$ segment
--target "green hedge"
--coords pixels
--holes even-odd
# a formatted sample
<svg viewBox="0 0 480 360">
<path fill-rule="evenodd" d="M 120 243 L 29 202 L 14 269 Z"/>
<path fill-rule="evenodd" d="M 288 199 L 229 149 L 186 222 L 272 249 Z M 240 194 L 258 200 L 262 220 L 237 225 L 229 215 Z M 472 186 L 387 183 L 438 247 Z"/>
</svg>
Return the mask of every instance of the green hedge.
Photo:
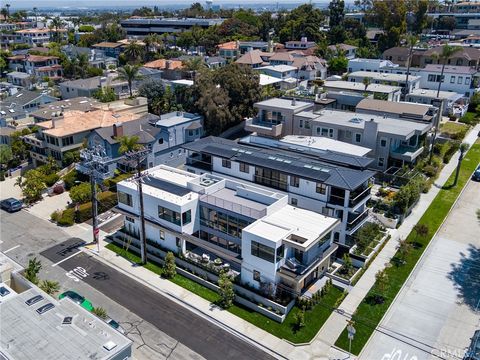
<svg viewBox="0 0 480 360">
<path fill-rule="evenodd" d="M 112 208 L 117 205 L 117 193 L 110 191 L 100 192 L 97 196 L 98 202 L 98 214 L 102 213 Z M 92 203 L 88 202 L 79 206 L 79 210 L 78 212 L 76 221 L 80 223 L 91 219 Z"/>
<path fill-rule="evenodd" d="M 62 215 L 57 216 L 57 224 L 60 226 L 71 226 L 74 224 L 75 220 L 75 209 L 73 208 L 69 208 L 64 210 L 61 214 Z"/>
<path fill-rule="evenodd" d="M 124 173 L 111 178 L 104 180 L 104 185 L 108 187 L 108 190 L 117 192 L 117 183 L 121 181 L 129 178 L 133 176 L 132 175 L 131 173 Z"/>
</svg>

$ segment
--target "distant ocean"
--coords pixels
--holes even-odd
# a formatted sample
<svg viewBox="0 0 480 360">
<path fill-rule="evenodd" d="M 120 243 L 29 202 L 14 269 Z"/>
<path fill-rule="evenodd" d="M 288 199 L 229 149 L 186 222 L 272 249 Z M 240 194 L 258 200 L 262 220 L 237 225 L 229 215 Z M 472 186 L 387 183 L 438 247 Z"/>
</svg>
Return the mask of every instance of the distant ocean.
<svg viewBox="0 0 480 360">
<path fill-rule="evenodd" d="M 158 1 L 146 0 L 103 0 L 100 5 L 98 0 L 85 0 L 80 2 L 71 0 L 43 0 L 40 2 L 32 0 L 18 0 L 10 2 L 12 11 L 19 10 L 30 10 L 35 6 L 40 10 L 74 11 L 79 10 L 125 10 L 133 9 L 145 6 L 151 7 L 156 6 L 161 9 L 170 10 L 177 10 L 187 7 L 195 1 L 181 0 L 175 2 L 162 0 Z M 249 0 L 240 2 L 236 0 L 213 0 L 214 5 L 219 5 L 223 8 L 229 9 L 234 8 L 246 7 L 254 9 L 264 9 L 275 10 L 276 8 L 283 9 L 292 9 L 304 3 L 310 3 L 306 1 L 285 0 L 281 1 L 261 0 Z M 329 0 L 310 1 L 316 7 L 324 8 L 328 6 Z M 353 4 L 353 0 L 347 0 L 345 4 Z M 205 5 L 205 1 L 200 0 L 200 4 Z"/>
</svg>

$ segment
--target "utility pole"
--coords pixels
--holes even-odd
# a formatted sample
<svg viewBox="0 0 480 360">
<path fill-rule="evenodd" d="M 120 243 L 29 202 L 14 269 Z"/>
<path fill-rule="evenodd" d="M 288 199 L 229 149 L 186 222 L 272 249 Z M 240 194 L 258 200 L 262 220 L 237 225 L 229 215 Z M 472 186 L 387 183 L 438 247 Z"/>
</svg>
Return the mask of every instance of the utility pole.
<svg viewBox="0 0 480 360">
<path fill-rule="evenodd" d="M 94 147 L 81 150 L 80 155 L 82 162 L 77 165 L 77 170 L 84 173 L 88 174 L 90 177 L 91 191 L 92 213 L 93 243 L 97 245 L 97 251 L 100 252 L 98 220 L 98 201 L 96 191 L 97 180 L 105 180 L 108 176 L 108 165 L 118 161 L 113 159 L 112 159 L 107 156 L 103 147 L 99 145 Z"/>
<path fill-rule="evenodd" d="M 133 165 L 136 169 L 137 173 L 133 180 L 137 183 L 139 196 L 140 224 L 140 234 L 141 256 L 141 260 L 142 264 L 147 264 L 147 250 L 145 226 L 145 221 L 143 192 L 142 185 L 143 177 L 147 177 L 147 174 L 142 174 L 141 167 L 142 162 L 145 160 L 150 152 L 148 149 L 143 148 L 139 150 L 126 152 L 124 155 L 125 160 Z"/>
</svg>

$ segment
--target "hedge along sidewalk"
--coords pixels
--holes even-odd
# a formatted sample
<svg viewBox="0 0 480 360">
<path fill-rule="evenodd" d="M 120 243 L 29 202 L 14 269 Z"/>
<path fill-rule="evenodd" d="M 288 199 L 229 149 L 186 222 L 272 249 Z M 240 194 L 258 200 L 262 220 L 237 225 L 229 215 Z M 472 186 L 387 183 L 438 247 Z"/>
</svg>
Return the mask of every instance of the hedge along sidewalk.
<svg viewBox="0 0 480 360">
<path fill-rule="evenodd" d="M 333 285 L 316 306 L 311 310 L 305 311 L 305 326 L 298 331 L 294 331 L 295 315 L 301 311 L 296 305 L 290 312 L 283 323 L 279 323 L 259 313 L 236 304 L 229 308 L 228 311 L 240 318 L 273 335 L 277 338 L 287 340 L 293 343 L 303 343 L 308 342 L 313 338 L 330 314 L 337 300 L 342 295 L 342 291 Z M 176 284 L 214 304 L 221 298 L 218 293 L 199 284 L 192 280 L 178 274 L 170 281 Z M 133 262 L 139 262 L 140 258 L 135 254 L 126 251 L 116 244 L 110 243 L 104 247 Z M 158 275 L 162 275 L 163 270 L 161 266 L 149 261 L 144 267 L 152 271 Z"/>
<path fill-rule="evenodd" d="M 356 334 L 352 346 L 352 353 L 358 355 L 361 351 L 389 308 L 433 237 L 441 225 L 480 161 L 480 141 L 476 142 L 467 153 L 463 161 L 457 186 L 451 187 L 455 177 L 455 170 L 451 175 L 421 218 L 418 223 L 428 226 L 429 231 L 426 237 L 420 237 L 412 230 L 406 240 L 416 245 L 405 258 L 405 264 L 400 264 L 394 261 L 390 261 L 390 265 L 386 270 L 388 277 L 388 282 L 381 292 L 376 283 L 370 290 L 358 308 L 353 318 L 356 322 Z M 334 345 L 348 351 L 349 343 L 346 329 L 345 329 Z M 383 303 L 377 304 L 372 300 L 375 294 L 381 293 L 385 299 Z"/>
</svg>

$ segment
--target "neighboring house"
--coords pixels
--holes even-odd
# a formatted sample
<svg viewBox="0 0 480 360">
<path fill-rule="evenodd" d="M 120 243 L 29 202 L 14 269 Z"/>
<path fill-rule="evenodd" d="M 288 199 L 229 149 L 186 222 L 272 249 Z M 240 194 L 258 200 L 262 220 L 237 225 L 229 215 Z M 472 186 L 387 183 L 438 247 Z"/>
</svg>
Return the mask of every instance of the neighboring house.
<svg viewBox="0 0 480 360">
<path fill-rule="evenodd" d="M 63 99 L 69 99 L 79 97 L 93 97 L 94 93 L 101 88 L 108 87 L 112 88 L 118 98 L 123 99 L 130 97 L 128 82 L 125 80 L 118 79 L 118 74 L 115 72 L 109 72 L 104 76 L 97 76 L 89 78 L 66 81 L 59 83 L 59 89 Z M 139 74 L 143 77 L 132 82 L 132 91 L 134 94 L 138 92 L 138 89 L 141 84 L 147 81 L 154 80 L 160 80 L 162 77 L 162 72 L 154 69 L 141 67 L 139 70 Z"/>
<path fill-rule="evenodd" d="M 409 75 L 407 85 L 407 76 L 403 74 L 387 73 L 383 73 L 363 71 L 356 71 L 348 74 L 348 81 L 355 82 L 363 84 L 364 79 L 368 78 L 371 84 L 380 84 L 394 86 L 400 86 L 403 90 L 405 94 L 410 92 L 415 89 L 420 87 L 420 83 L 421 79 L 420 76 Z"/>
<path fill-rule="evenodd" d="M 393 47 L 388 49 L 383 52 L 382 57 L 385 60 L 391 61 L 391 62 L 400 66 L 408 66 L 408 58 L 410 53 L 410 49 L 407 47 L 403 47 L 397 46 L 399 47 Z"/>
<path fill-rule="evenodd" d="M 19 43 L 23 43 L 27 44 L 31 46 L 40 46 L 44 43 L 49 43 L 52 39 L 56 37 L 56 30 L 52 28 L 53 29 L 47 28 L 32 28 L 28 29 L 19 30 L 15 32 L 19 37 L 18 39 Z M 66 29 L 57 29 L 61 40 L 66 40 L 68 35 Z"/>
<path fill-rule="evenodd" d="M 288 197 L 281 193 L 211 174 L 198 175 L 162 165 L 149 170 L 149 176 L 144 182 L 145 234 L 151 242 L 183 256 L 211 254 L 229 264 L 229 270 L 240 274 L 241 283 L 259 289 L 265 284 L 275 286 L 281 283 L 300 295 L 312 283 L 323 276 L 330 265 L 331 258 L 338 246 L 333 243 L 333 234 L 338 226 L 338 219 L 288 205 Z M 138 234 L 140 229 L 140 215 L 137 186 L 131 181 L 125 180 L 117 184 L 119 203 L 117 209 L 125 215 L 125 228 L 131 234 Z M 139 236 L 133 236 L 132 243 L 139 247 Z"/>
<path fill-rule="evenodd" d="M 356 51 L 358 47 L 346 44 L 341 43 L 341 44 L 332 45 L 328 46 L 328 49 L 333 52 L 333 54 L 337 55 L 338 50 L 343 53 L 347 59 L 354 59 L 356 56 Z"/>
<path fill-rule="evenodd" d="M 237 41 L 232 41 L 228 42 L 217 45 L 218 51 L 219 56 L 224 58 L 228 60 L 234 60 L 238 58 L 239 56 L 239 49 Z"/>
<path fill-rule="evenodd" d="M 11 143 L 11 135 L 18 130 L 14 127 L 6 126 L 0 126 L 0 144 L 3 145 L 10 145 Z"/>
<path fill-rule="evenodd" d="M 248 52 L 243 55 L 238 59 L 235 61 L 237 64 L 241 64 L 249 66 L 253 68 L 256 68 L 269 65 L 269 58 L 274 54 L 272 53 L 266 53 L 259 50 L 253 50 L 249 52 Z"/>
<path fill-rule="evenodd" d="M 115 124 L 127 122 L 135 120 L 143 115 L 138 113 L 124 112 L 119 113 L 111 110 L 95 110 L 87 112 L 66 110 L 68 111 L 61 112 L 50 120 L 36 123 L 39 132 L 22 137 L 26 143 L 30 145 L 30 154 L 35 166 L 45 163 L 49 157 L 53 157 L 60 164 L 61 164 L 66 152 L 78 150 L 83 147 L 85 139 L 89 136 L 90 132 L 98 128 L 111 126 Z"/>
<path fill-rule="evenodd" d="M 477 90 L 474 79 L 477 79 L 477 69 L 465 66 L 445 66 L 441 90 L 455 92 L 460 94 L 464 94 L 465 97 L 470 98 Z M 442 65 L 435 65 L 431 64 L 422 69 L 417 72 L 421 77 L 420 88 L 433 90 L 437 90 L 441 75 Z"/>
<path fill-rule="evenodd" d="M 462 47 L 459 51 L 454 54 L 447 60 L 446 64 L 453 66 L 472 67 L 476 69 L 480 69 L 480 49 L 475 48 L 471 47 Z M 412 59 L 412 66 L 418 66 L 422 68 L 430 64 L 441 64 L 443 60 L 434 58 L 434 54 L 439 55 L 442 53 L 442 47 L 441 46 L 422 51 L 416 51 Z"/>
<path fill-rule="evenodd" d="M 372 95 L 376 99 L 392 101 L 399 101 L 401 94 L 401 87 L 397 86 L 386 85 L 380 84 L 370 83 L 367 87 L 362 83 L 348 81 L 334 80 L 328 80 L 324 82 L 323 88 L 328 92 L 346 92 L 359 94 L 366 95 Z"/>
<path fill-rule="evenodd" d="M 47 94 L 48 93 L 43 93 L 25 90 L 22 90 L 4 99 L 0 103 L 0 126 L 5 126 L 13 121 L 17 122 L 22 119 L 26 118 L 32 112 L 36 110 L 41 106 L 58 100 L 57 98 Z"/>
<path fill-rule="evenodd" d="M 410 93 L 406 95 L 406 101 L 417 103 L 426 104 L 430 104 L 439 107 L 439 100 L 443 102 L 443 115 L 452 115 L 456 117 L 460 117 L 464 115 L 468 110 L 469 99 L 465 97 L 465 94 L 460 94 L 455 92 L 445 91 L 440 91 L 437 98 L 437 90 L 420 89 L 416 89 Z"/>
<path fill-rule="evenodd" d="M 309 80 L 320 79 L 325 80 L 327 73 L 327 65 L 325 61 L 315 56 L 302 56 L 300 57 L 296 57 L 291 65 L 298 69 L 297 76 L 299 80 Z"/>
<path fill-rule="evenodd" d="M 7 81 L 11 84 L 27 88 L 31 86 L 32 84 L 32 79 L 30 75 L 24 72 L 14 71 L 7 73 Z"/>
<path fill-rule="evenodd" d="M 276 189 L 288 194 L 289 203 L 293 206 L 340 219 L 341 224 L 333 233 L 333 240 L 343 246 L 352 246 L 354 242 L 353 237 L 356 231 L 364 225 L 369 216 L 366 203 L 370 198 L 369 181 L 375 173 L 366 169 L 373 159 L 328 151 L 320 152 L 318 150 L 300 149 L 287 144 L 268 146 L 264 144 L 237 142 L 221 138 L 208 137 L 185 145 L 188 152 L 186 170 L 201 173 L 207 172 L 254 183 L 264 189 Z"/>
<path fill-rule="evenodd" d="M 92 46 L 95 50 L 99 50 L 103 52 L 107 57 L 112 57 L 116 59 L 118 59 L 119 55 L 123 52 L 125 45 L 125 44 L 118 42 L 103 42 L 92 45 Z"/>
<path fill-rule="evenodd" d="M 59 62 L 59 58 L 54 56 L 28 55 L 17 55 L 6 58 L 9 60 L 9 68 L 13 70 L 26 73 L 38 79 L 42 79 L 45 77 L 55 80 L 61 79 L 63 75 L 63 69 Z"/>
<path fill-rule="evenodd" d="M 211 56 L 205 56 L 204 60 L 206 65 L 209 69 L 214 69 L 222 67 L 226 65 L 227 63 L 226 59 L 220 56 L 215 56 L 209 57 Z"/>
<path fill-rule="evenodd" d="M 189 113 L 173 112 L 159 116 L 151 114 L 147 114 L 135 120 L 124 123 L 114 124 L 110 126 L 96 129 L 89 134 L 87 143 L 91 146 L 96 145 L 102 145 L 106 151 L 107 156 L 113 158 L 117 158 L 121 156 L 118 150 L 120 146 L 119 138 L 123 136 L 135 136 L 139 139 L 138 143 L 149 149 L 150 153 L 145 161 L 146 168 L 150 168 L 157 165 L 164 164 L 177 167 L 185 163 L 185 151 L 180 147 L 185 143 L 199 139 L 203 134 L 203 118 L 199 115 Z"/>
<path fill-rule="evenodd" d="M 476 47 L 474 48 L 480 47 L 480 36 L 478 36 L 472 35 L 474 36 L 470 36 L 462 40 L 462 44 L 466 46 L 467 46 Z"/>
<path fill-rule="evenodd" d="M 313 54 L 317 47 L 316 43 L 313 41 L 308 41 L 307 37 L 302 37 L 300 41 L 295 40 L 291 41 L 287 41 L 285 44 L 285 49 L 288 51 L 293 50 L 297 50 L 306 51 L 310 53 L 309 55 Z"/>
<path fill-rule="evenodd" d="M 293 134 L 303 134 L 329 137 L 333 139 L 372 149 L 375 162 L 370 166 L 382 172 L 392 166 L 400 167 L 406 164 L 415 164 L 417 160 L 424 151 L 424 140 L 432 125 L 428 123 L 368 114 L 346 112 L 335 110 L 323 110 L 319 112 L 305 111 L 297 114 L 294 118 Z"/>
<path fill-rule="evenodd" d="M 350 73 L 359 71 L 374 72 L 383 72 L 381 71 L 387 68 L 390 69 L 398 67 L 399 66 L 388 60 L 375 59 L 357 58 L 354 59 L 350 59 L 348 63 L 348 72 Z"/>
<path fill-rule="evenodd" d="M 143 68 L 154 69 L 162 71 L 162 78 L 169 80 L 178 80 L 183 78 L 185 73 L 184 68 L 183 62 L 180 60 L 175 60 L 159 59 L 143 64 Z"/>
<path fill-rule="evenodd" d="M 96 68 L 107 69 L 111 66 L 116 68 L 118 65 L 118 61 L 116 58 L 107 56 L 103 50 L 93 49 L 82 47 L 78 47 L 71 44 L 62 47 L 62 51 L 69 59 L 73 59 L 80 55 L 86 55 L 88 58 L 89 65 Z"/>
<path fill-rule="evenodd" d="M 438 112 L 438 108 L 434 106 L 408 102 L 392 102 L 365 98 L 356 105 L 356 112 L 359 113 L 369 114 L 394 118 L 412 120 L 432 123 L 436 122 Z"/>
<path fill-rule="evenodd" d="M 0 340 L 0 350 L 3 358 L 11 360 L 38 359 L 90 359 L 127 360 L 132 359 L 132 347 L 133 341 L 100 318 L 67 297 L 60 299 L 56 296 L 49 295 L 40 289 L 24 277 L 25 269 L 5 255 L 0 252 L 1 275 L 0 285 L 2 292 L 0 306 L 0 322 L 2 326 L 2 336 Z M 21 346 L 18 344 L 21 338 Z M 39 347 L 40 342 L 44 345 Z"/>
<path fill-rule="evenodd" d="M 298 71 L 297 67 L 288 65 L 270 65 L 268 66 L 263 66 L 256 69 L 257 70 L 267 75 L 278 78 L 284 80 L 289 78 L 293 78 L 296 79 L 297 77 L 297 71 Z"/>
<path fill-rule="evenodd" d="M 121 27 L 126 31 L 127 37 L 144 36 L 151 34 L 177 34 L 189 30 L 193 27 L 197 27 L 205 29 L 209 27 L 222 24 L 225 19 L 218 18 L 214 19 L 202 18 L 170 18 L 162 17 L 154 18 L 150 17 L 146 18 L 138 17 L 130 17 L 132 18 L 121 20 L 120 23 Z"/>
<path fill-rule="evenodd" d="M 87 112 L 95 110 L 100 108 L 104 105 L 95 99 L 86 97 L 79 97 L 63 100 L 55 101 L 44 105 L 40 105 L 38 110 L 31 112 L 30 115 L 34 120 L 34 122 L 41 122 L 49 120 L 58 116 L 62 113 L 66 111 L 76 111 Z"/>
</svg>

